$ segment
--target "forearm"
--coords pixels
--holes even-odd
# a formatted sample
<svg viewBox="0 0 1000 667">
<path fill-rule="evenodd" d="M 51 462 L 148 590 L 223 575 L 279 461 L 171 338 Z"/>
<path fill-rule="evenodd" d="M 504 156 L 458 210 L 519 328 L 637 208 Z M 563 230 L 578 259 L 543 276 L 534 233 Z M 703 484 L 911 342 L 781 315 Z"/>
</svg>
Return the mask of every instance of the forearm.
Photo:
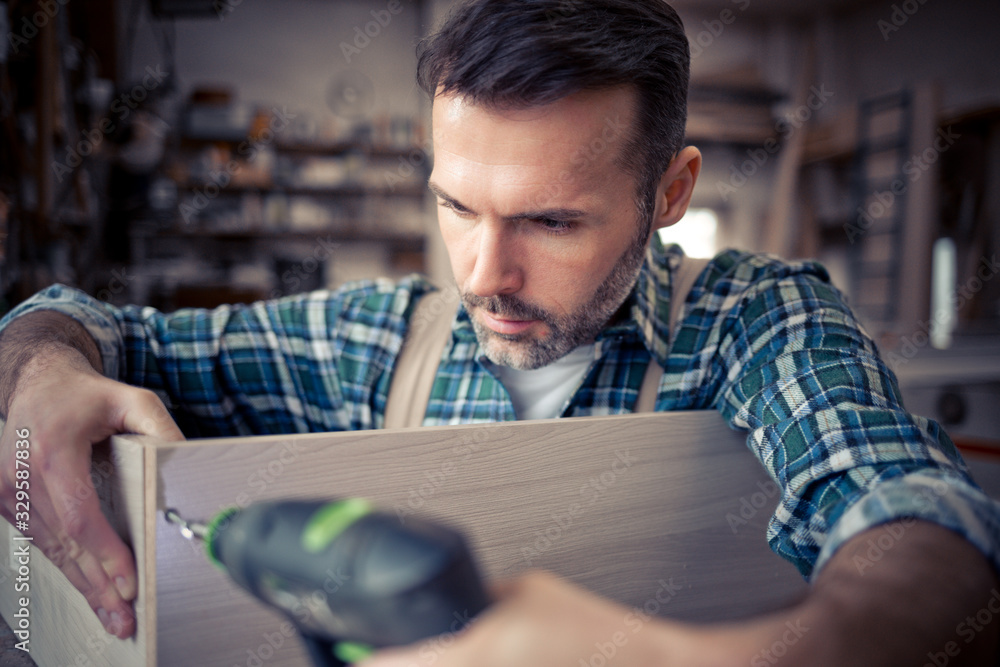
<svg viewBox="0 0 1000 667">
<path fill-rule="evenodd" d="M 96 342 L 81 324 L 69 316 L 50 310 L 37 310 L 25 314 L 10 321 L 0 336 L 0 417 L 6 419 L 11 399 L 25 370 L 37 364 L 42 356 L 48 354 L 69 354 L 74 357 L 76 352 L 98 372 L 102 372 L 102 358 Z"/>
<path fill-rule="evenodd" d="M 789 664 L 855 665 L 859 656 L 864 656 L 864 664 L 873 667 L 936 664 L 979 666 L 994 664 L 1000 627 L 1000 599 L 998 579 L 988 560 L 966 540 L 949 530 L 924 521 L 898 521 L 866 531 L 844 544 L 817 575 L 808 599 L 795 611 L 814 635 L 797 649 L 802 651 L 801 661 L 789 660 Z"/>
<path fill-rule="evenodd" d="M 30 430 L 32 461 L 40 462 L 32 476 L 30 539 L 83 595 L 107 631 L 123 639 L 135 631 L 135 618 L 129 602 L 138 592 L 133 556 L 103 515 L 91 475 L 92 446 L 118 433 L 141 433 L 172 441 L 184 438 L 160 399 L 149 390 L 132 387 L 102 375 L 107 366 L 114 368 L 115 359 L 100 352 L 111 346 L 106 338 L 103 349 L 94 328 L 102 323 L 84 312 L 80 320 L 38 306 L 37 300 L 5 319 L 0 344 L 0 406 L 18 429 Z M 15 463 L 21 462 L 13 428 L 0 433 L 0 514 L 10 522 L 16 517 L 16 493 L 23 485 L 15 485 Z"/>
</svg>

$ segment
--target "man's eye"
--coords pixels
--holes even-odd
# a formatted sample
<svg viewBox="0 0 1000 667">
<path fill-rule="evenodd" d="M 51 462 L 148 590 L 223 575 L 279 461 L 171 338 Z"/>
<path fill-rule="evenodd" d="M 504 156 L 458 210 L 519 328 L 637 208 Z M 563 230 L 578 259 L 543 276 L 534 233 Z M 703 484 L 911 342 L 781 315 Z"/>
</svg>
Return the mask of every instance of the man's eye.
<svg viewBox="0 0 1000 667">
<path fill-rule="evenodd" d="M 571 223 L 567 221 L 548 218 L 536 218 L 535 222 L 548 232 L 553 233 L 565 232 L 571 228 Z"/>
<path fill-rule="evenodd" d="M 439 204 L 441 206 L 452 211 L 461 217 L 467 217 L 471 215 L 470 211 L 453 202 L 445 201 L 440 201 Z"/>
</svg>

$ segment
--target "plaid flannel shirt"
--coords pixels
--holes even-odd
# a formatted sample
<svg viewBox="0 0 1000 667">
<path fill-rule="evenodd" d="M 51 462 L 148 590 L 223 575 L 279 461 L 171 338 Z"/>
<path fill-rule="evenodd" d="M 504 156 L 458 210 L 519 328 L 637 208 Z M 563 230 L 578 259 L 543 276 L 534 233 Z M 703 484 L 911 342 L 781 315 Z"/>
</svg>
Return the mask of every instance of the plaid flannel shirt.
<svg viewBox="0 0 1000 667">
<path fill-rule="evenodd" d="M 630 299 L 631 316 L 598 335 L 592 367 L 562 410 L 562 417 L 632 413 L 650 355 L 664 368 L 655 410 L 718 409 L 733 427 L 748 431 L 747 444 L 783 491 L 767 532 L 771 548 L 809 577 L 845 541 L 872 526 L 912 516 L 952 528 L 976 546 L 1000 569 L 999 506 L 975 486 L 953 444 L 937 423 L 905 412 L 896 380 L 820 265 L 812 262 L 785 263 L 771 257 L 730 250 L 717 255 L 696 281 L 687 298 L 673 346 L 668 343 L 671 279 L 683 254 L 678 246 L 663 247 L 654 239 Z M 381 427 L 390 379 L 416 299 L 434 288 L 415 275 L 396 283 L 382 279 L 257 303 L 163 314 L 149 307 L 114 308 L 73 289 L 55 284 L 19 306 L 3 320 L 36 309 L 56 309 L 84 323 L 100 346 L 106 376 L 157 391 L 188 437 L 335 431 Z M 511 397 L 486 365 L 466 311 L 459 309 L 433 385 L 424 425 L 515 420 Z"/>
</svg>

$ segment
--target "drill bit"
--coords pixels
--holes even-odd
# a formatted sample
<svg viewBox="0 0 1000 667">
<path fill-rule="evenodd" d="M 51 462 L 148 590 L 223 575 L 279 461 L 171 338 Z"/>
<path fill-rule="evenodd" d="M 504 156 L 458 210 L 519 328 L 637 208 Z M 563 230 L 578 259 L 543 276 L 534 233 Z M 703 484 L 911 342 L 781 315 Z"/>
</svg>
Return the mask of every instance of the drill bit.
<svg viewBox="0 0 1000 667">
<path fill-rule="evenodd" d="M 168 522 L 179 526 L 182 536 L 189 540 L 205 541 L 208 530 L 208 526 L 200 522 L 187 520 L 180 516 L 177 510 L 173 508 L 168 508 L 164 510 L 164 516 Z"/>
</svg>

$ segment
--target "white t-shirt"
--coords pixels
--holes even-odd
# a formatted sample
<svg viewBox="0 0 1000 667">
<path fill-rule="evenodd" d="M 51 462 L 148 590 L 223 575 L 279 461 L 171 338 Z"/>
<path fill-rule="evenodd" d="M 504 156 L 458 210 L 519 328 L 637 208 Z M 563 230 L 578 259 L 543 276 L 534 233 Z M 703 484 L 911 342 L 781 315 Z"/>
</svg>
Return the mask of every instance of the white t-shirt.
<svg viewBox="0 0 1000 667">
<path fill-rule="evenodd" d="M 491 366 L 510 395 L 518 419 L 538 419 L 555 418 L 560 415 L 566 403 L 582 383 L 595 355 L 595 344 L 591 343 L 576 348 L 563 357 L 541 368 L 534 370 L 516 370 L 509 367 L 492 364 Z"/>
</svg>

